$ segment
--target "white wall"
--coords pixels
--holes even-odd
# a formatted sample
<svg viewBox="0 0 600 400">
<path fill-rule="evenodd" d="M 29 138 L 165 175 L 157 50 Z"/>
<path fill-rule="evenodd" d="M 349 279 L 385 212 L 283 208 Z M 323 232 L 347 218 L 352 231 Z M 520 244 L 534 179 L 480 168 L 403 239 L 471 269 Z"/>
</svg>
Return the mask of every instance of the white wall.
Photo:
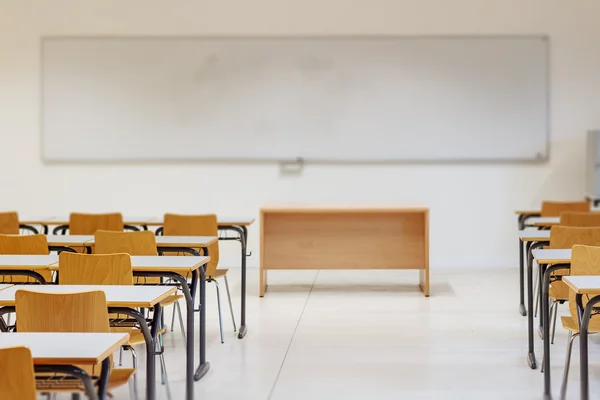
<svg viewBox="0 0 600 400">
<path fill-rule="evenodd" d="M 72 210 L 95 211 L 120 210 L 134 215 L 153 214 L 165 211 L 196 212 L 211 210 L 221 214 L 254 215 L 264 201 L 359 202 L 420 202 L 431 206 L 431 267 L 501 267 L 517 265 L 516 224 L 513 209 L 537 207 L 542 199 L 580 199 L 585 188 L 585 130 L 600 127 L 600 30 L 597 25 L 600 3 L 596 0 L 206 0 L 202 1 L 108 0 L 0 0 L 0 209 L 18 209 L 22 214 L 37 215 L 67 213 Z M 40 154 L 40 37 L 44 35 L 85 35 L 302 34 L 379 34 L 550 34 L 552 42 L 552 143 L 550 163 L 542 165 L 307 166 L 302 176 L 281 176 L 276 165 L 131 164 L 127 165 L 43 165 Z M 251 229 L 251 248 L 258 253 L 258 226 Z M 257 265 L 258 257 L 252 257 L 249 265 Z"/>
</svg>

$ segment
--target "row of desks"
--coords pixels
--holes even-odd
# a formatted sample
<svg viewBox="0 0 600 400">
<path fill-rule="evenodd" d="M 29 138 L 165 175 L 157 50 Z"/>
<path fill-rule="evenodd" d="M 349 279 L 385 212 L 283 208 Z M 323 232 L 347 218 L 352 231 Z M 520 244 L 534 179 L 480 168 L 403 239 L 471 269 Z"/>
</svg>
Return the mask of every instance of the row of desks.
<svg viewBox="0 0 600 400">
<path fill-rule="evenodd" d="M 132 268 L 134 276 L 163 277 L 175 280 L 184 294 L 187 309 L 186 362 L 186 399 L 193 400 L 193 381 L 198 380 L 208 372 L 210 365 L 206 360 L 206 351 L 205 316 L 206 304 L 204 288 L 205 266 L 211 258 L 203 256 L 189 257 L 167 256 L 132 256 Z M 133 318 L 139 323 L 145 338 L 146 346 L 147 377 L 146 398 L 152 400 L 156 398 L 155 361 L 156 336 L 158 329 L 157 325 L 162 313 L 160 302 L 177 290 L 175 286 L 93 286 L 39 285 L 14 285 L 0 290 L 0 315 L 14 311 L 14 295 L 17 289 L 33 290 L 49 293 L 63 293 L 101 290 L 105 292 L 110 312 L 125 314 Z M 59 257 L 55 255 L 0 255 L 0 270 L 16 274 L 48 270 L 60 270 Z M 200 296 L 200 323 L 199 348 L 200 364 L 194 374 L 194 300 L 198 287 Z M 136 311 L 137 308 L 154 308 L 154 321 L 150 330 L 143 315 Z M 187 285 L 190 278 L 192 283 Z"/>
<path fill-rule="evenodd" d="M 540 268 L 540 307 L 541 311 L 540 326 L 540 332 L 544 340 L 544 398 L 551 398 L 550 335 L 549 301 L 548 294 L 550 283 L 550 276 L 553 270 L 570 268 L 572 249 L 547 249 L 541 248 L 548 245 L 550 240 L 550 230 L 519 230 L 519 244 L 521 259 L 521 271 L 525 262 L 526 266 L 527 285 L 528 349 L 528 361 L 531 368 L 536 369 L 536 359 L 534 349 L 534 337 L 533 304 L 534 300 L 533 281 L 533 261 L 537 262 Z M 587 336 L 590 318 L 595 305 L 600 302 L 600 276 L 565 276 L 560 279 L 577 294 L 577 302 L 581 312 L 580 323 L 580 344 L 581 398 L 587 400 L 589 396 L 588 336 Z M 528 215 L 524 213 L 519 215 L 519 228 L 534 226 L 545 228 L 560 223 L 559 218 L 551 217 L 547 218 L 535 217 L 531 211 Z M 581 295 L 595 295 L 584 308 L 581 301 Z M 521 272 L 521 306 L 523 305 L 523 273 Z M 522 257 L 524 252 L 527 258 Z M 522 314 L 525 309 L 521 308 Z"/>
</svg>

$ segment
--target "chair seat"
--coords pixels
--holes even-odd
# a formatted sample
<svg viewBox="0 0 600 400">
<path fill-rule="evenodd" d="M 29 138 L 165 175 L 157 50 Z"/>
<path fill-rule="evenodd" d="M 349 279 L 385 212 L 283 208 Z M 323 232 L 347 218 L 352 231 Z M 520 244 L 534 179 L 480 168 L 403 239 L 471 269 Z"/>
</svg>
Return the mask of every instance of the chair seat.
<svg viewBox="0 0 600 400">
<path fill-rule="evenodd" d="M 568 316 L 562 316 L 561 321 L 564 328 L 571 331 L 575 333 L 579 333 L 579 329 L 578 322 L 573 319 L 572 317 Z M 592 318 L 590 322 L 588 333 L 596 333 L 600 332 L 600 319 L 596 318 Z"/>
<path fill-rule="evenodd" d="M 130 332 L 130 337 L 128 343 L 128 345 L 133 346 L 141 344 L 145 344 L 145 341 L 143 333 L 139 330 L 135 329 Z M 167 331 L 166 330 L 165 328 L 161 328 L 158 332 L 159 334 L 163 334 Z"/>
<path fill-rule="evenodd" d="M 160 303 L 162 307 L 168 306 L 175 303 L 176 302 L 183 298 L 184 296 L 180 294 L 174 294 L 176 295 L 171 295 L 162 301 Z"/>
<path fill-rule="evenodd" d="M 58 393 L 63 392 L 83 392 L 84 390 L 83 386 L 79 380 L 73 379 L 50 380 L 44 378 L 49 378 L 55 376 L 55 374 L 36 374 L 36 390 L 42 392 Z M 108 387 L 109 391 L 128 383 L 129 379 L 134 375 L 136 369 L 130 368 L 112 368 L 109 378 Z"/>
<path fill-rule="evenodd" d="M 216 269 L 215 274 L 212 276 L 211 276 L 207 278 L 214 279 L 219 278 L 224 276 L 228 273 L 228 269 Z"/>
</svg>

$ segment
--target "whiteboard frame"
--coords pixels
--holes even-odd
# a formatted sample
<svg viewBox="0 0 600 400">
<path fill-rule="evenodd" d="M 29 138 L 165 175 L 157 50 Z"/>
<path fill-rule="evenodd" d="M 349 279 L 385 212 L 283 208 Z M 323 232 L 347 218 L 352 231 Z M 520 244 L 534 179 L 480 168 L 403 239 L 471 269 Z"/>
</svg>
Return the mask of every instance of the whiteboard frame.
<svg viewBox="0 0 600 400">
<path fill-rule="evenodd" d="M 344 34 L 320 35 L 303 34 L 297 35 L 270 35 L 266 34 L 236 35 L 112 35 L 43 35 L 40 40 L 40 155 L 44 164 L 66 165 L 71 164 L 145 164 L 158 162 L 168 164 L 264 164 L 295 165 L 302 169 L 305 164 L 332 165 L 387 165 L 486 164 L 539 164 L 546 163 L 550 160 L 551 110 L 552 95 L 551 76 L 551 39 L 549 34 L 451 34 L 447 35 L 437 34 L 422 34 L 414 35 L 406 34 L 392 35 L 388 34 L 348 35 Z M 117 40 L 121 39 L 134 40 L 197 40 L 202 39 L 235 40 L 247 39 L 254 40 L 266 39 L 275 40 L 291 40 L 304 39 L 315 40 L 326 39 L 395 40 L 404 38 L 409 39 L 483 39 L 487 40 L 502 39 L 539 39 L 546 45 L 546 87 L 547 97 L 545 106 L 546 110 L 546 130 L 544 154 L 539 153 L 533 157 L 521 158 L 503 158 L 459 159 L 455 158 L 419 159 L 338 160 L 333 160 L 322 158 L 305 158 L 300 155 L 293 159 L 267 158 L 187 157 L 150 157 L 146 158 L 101 160 L 97 159 L 74 159 L 64 160 L 48 159 L 44 154 L 45 139 L 44 130 L 44 69 L 45 61 L 44 54 L 45 42 L 61 40 Z"/>
</svg>

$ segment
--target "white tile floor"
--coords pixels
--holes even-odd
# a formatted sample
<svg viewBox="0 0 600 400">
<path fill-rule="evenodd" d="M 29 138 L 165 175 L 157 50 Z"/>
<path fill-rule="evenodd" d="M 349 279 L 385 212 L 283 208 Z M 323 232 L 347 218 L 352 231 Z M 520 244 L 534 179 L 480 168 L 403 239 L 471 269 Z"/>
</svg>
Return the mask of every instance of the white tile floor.
<svg viewBox="0 0 600 400">
<path fill-rule="evenodd" d="M 239 400 L 350 399 L 541 399 L 543 380 L 539 370 L 529 370 L 526 361 L 526 319 L 517 313 L 518 285 L 516 269 L 494 270 L 432 271 L 432 297 L 424 298 L 416 285 L 417 273 L 413 271 L 276 271 L 269 274 L 270 289 L 264 299 L 258 298 L 258 270 L 249 268 L 248 319 L 249 333 L 244 340 L 235 339 L 228 313 L 224 314 L 227 333 L 225 345 L 219 341 L 214 288 L 210 285 L 208 295 L 208 358 L 212 369 L 195 387 L 195 399 Z M 183 343 L 176 323 L 176 331 L 165 338 L 167 364 L 173 399 L 179 400 L 184 398 L 183 370 L 185 359 Z M 566 334 L 558 322 L 556 344 L 552 346 L 553 393 L 558 397 L 564 362 Z M 600 396 L 600 341 L 592 337 L 590 361 L 592 399 Z M 574 348 L 568 398 L 578 398 L 579 368 L 578 348 Z M 237 319 L 239 315 L 239 270 L 233 269 L 229 273 Z M 124 388 L 114 393 L 116 399 L 129 399 L 128 389 Z M 541 340 L 536 336 L 537 355 L 541 362 Z M 158 386 L 159 398 L 166 399 L 164 389 Z M 144 365 L 143 348 L 139 348 L 142 366 Z M 562 306 L 561 313 L 568 313 L 567 306 Z M 144 386 L 142 371 L 139 382 Z"/>
</svg>

